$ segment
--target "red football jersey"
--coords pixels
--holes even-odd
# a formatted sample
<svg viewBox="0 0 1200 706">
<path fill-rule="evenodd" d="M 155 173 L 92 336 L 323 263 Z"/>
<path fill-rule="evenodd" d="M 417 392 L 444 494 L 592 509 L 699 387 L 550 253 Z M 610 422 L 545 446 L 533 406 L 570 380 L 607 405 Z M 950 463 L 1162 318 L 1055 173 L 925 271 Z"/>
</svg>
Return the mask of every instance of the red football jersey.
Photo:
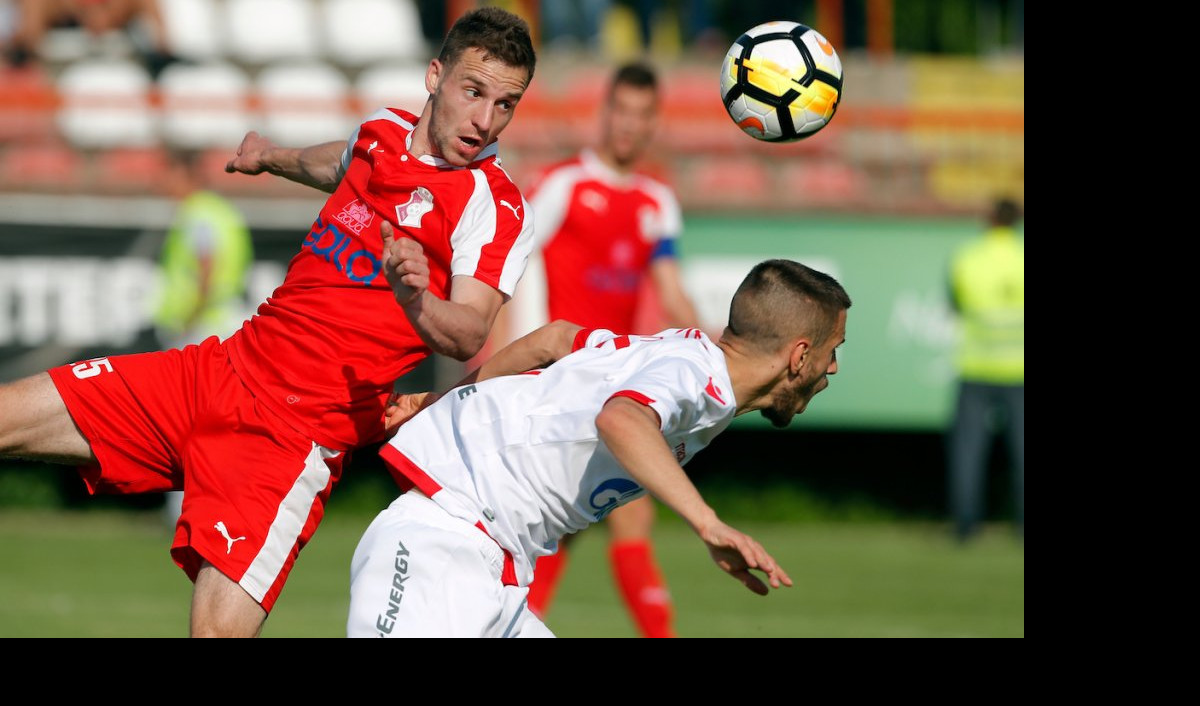
<svg viewBox="0 0 1200 706">
<path fill-rule="evenodd" d="M 329 448 L 349 449 L 383 439 L 382 414 L 395 380 L 411 370 L 430 353 L 395 300 L 382 270 L 381 221 L 390 220 L 398 238 L 407 236 L 421 243 L 430 266 L 430 292 L 448 299 L 452 276 L 469 275 L 510 296 L 525 268 L 533 242 L 527 202 L 501 167 L 494 142 L 467 168 L 456 168 L 429 156 L 419 157 L 408 150 L 418 116 L 397 109 L 384 109 L 369 117 L 350 139 L 342 161 L 345 172 L 289 266 L 285 281 L 226 344 L 238 375 L 261 402 Z"/>
<path fill-rule="evenodd" d="M 620 331 L 633 331 L 640 282 L 656 253 L 673 253 L 672 243 L 682 228 L 682 212 L 674 192 L 667 185 L 644 174 L 620 174 L 603 163 L 593 151 L 585 150 L 579 156 L 549 168 L 529 193 L 536 220 L 536 237 L 544 263 L 550 320 L 565 319 L 587 327 L 600 327 Z"/>
</svg>

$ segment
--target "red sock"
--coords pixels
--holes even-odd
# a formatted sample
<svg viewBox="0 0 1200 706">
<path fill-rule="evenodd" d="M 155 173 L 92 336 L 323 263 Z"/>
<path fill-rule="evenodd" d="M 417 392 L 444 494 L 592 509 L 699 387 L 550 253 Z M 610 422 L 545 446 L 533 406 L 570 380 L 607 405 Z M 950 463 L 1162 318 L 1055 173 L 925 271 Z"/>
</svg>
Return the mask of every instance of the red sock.
<svg viewBox="0 0 1200 706">
<path fill-rule="evenodd" d="M 673 605 L 661 574 L 654 559 L 651 545 L 648 540 L 631 540 L 611 543 L 610 548 L 610 561 L 621 593 L 641 632 L 644 637 L 675 637 L 672 626 Z"/>
<path fill-rule="evenodd" d="M 545 616 L 566 563 L 566 556 L 567 552 L 565 544 L 560 543 L 558 550 L 555 554 L 539 557 L 535 566 L 535 577 L 529 588 L 527 599 L 529 609 L 541 619 Z"/>
</svg>

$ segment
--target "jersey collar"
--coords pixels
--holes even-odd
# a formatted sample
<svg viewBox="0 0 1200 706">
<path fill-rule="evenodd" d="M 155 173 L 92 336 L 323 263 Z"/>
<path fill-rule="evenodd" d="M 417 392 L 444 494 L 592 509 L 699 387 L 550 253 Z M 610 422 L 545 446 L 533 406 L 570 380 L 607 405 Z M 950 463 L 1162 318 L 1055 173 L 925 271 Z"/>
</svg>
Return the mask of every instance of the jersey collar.
<svg viewBox="0 0 1200 706">
<path fill-rule="evenodd" d="M 633 182 L 637 176 L 633 173 L 623 173 L 614 169 L 604 162 L 593 148 L 584 148 L 580 155 L 580 160 L 586 171 L 599 180 L 617 186 L 626 186 Z"/>
<path fill-rule="evenodd" d="M 496 157 L 498 161 L 498 141 L 493 142 L 484 148 L 475 161 L 464 167 L 460 167 L 452 165 L 444 159 L 428 154 L 417 155 L 411 152 L 411 147 L 414 133 L 410 131 L 407 136 L 405 142 L 405 148 L 415 159 L 424 164 L 441 169 L 468 169 L 490 158 Z"/>
</svg>

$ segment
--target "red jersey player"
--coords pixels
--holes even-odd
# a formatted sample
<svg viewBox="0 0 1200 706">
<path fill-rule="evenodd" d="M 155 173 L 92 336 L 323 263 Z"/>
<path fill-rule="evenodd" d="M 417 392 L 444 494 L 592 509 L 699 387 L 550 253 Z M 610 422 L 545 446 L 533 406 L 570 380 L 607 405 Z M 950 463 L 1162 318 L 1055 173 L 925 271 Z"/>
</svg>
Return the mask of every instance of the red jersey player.
<svg viewBox="0 0 1200 706">
<path fill-rule="evenodd" d="M 635 331 L 642 282 L 649 278 L 670 326 L 698 327 L 698 316 L 682 285 L 676 253 L 676 237 L 682 229 L 681 209 L 673 191 L 667 185 L 637 169 L 654 135 L 658 110 L 657 76 L 650 67 L 634 62 L 615 71 L 601 114 L 601 143 L 546 171 L 529 194 L 536 217 L 535 237 L 544 266 L 545 293 L 537 292 L 536 267 L 521 288 L 520 298 L 526 313 L 517 333 L 528 331 L 547 317 L 620 332 L 652 333 L 658 329 Z M 610 540 L 610 559 L 620 592 L 642 635 L 649 637 L 673 637 L 671 600 L 653 554 L 650 539 L 655 510 L 652 499 L 647 495 L 614 510 L 607 518 Z M 531 609 L 540 616 L 547 610 L 566 557 L 565 542 L 557 554 L 540 558 L 529 596 Z M 542 309 L 530 314 L 531 305 Z"/>
<path fill-rule="evenodd" d="M 289 267 L 285 281 L 235 335 L 169 351 L 101 358 L 61 367 L 0 387 L 0 456 L 75 464 L 92 492 L 137 493 L 184 489 L 184 499 L 171 554 L 194 583 L 190 634 L 197 636 L 251 636 L 258 635 L 299 553 L 316 530 L 349 451 L 384 439 L 383 414 L 395 381 L 433 351 L 465 360 L 481 349 L 501 305 L 522 274 L 533 241 L 529 221 L 505 205 L 523 205 L 521 194 L 500 167 L 495 144 L 532 77 L 536 58 L 525 21 L 495 7 L 466 13 L 450 30 L 441 51 L 427 68 L 426 87 L 431 95 L 420 116 L 385 109 L 365 120 L 343 149 L 334 142 L 303 149 L 281 149 L 251 132 L 226 170 L 251 173 L 270 171 L 332 192 Z"/>
</svg>

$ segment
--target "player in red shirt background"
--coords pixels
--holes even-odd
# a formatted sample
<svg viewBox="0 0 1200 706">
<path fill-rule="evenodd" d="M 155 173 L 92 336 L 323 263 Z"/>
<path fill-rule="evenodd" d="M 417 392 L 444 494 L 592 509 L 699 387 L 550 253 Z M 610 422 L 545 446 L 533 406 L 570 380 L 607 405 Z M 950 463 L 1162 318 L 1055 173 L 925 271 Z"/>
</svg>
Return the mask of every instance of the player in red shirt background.
<svg viewBox="0 0 1200 706">
<path fill-rule="evenodd" d="M 0 456 L 77 465 L 90 492 L 123 493 L 185 491 L 171 556 L 194 582 L 190 631 L 193 636 L 257 636 L 300 551 L 313 535 L 350 451 L 385 439 L 383 416 L 394 383 L 433 351 L 465 361 L 481 349 L 503 302 L 513 293 L 532 248 L 532 231 L 520 192 L 499 165 L 496 142 L 532 78 L 536 59 L 526 22 L 495 7 L 468 12 L 455 23 L 425 76 L 430 97 L 420 116 L 389 108 L 368 117 L 347 143 L 332 142 L 301 149 L 282 149 L 255 133 L 248 134 L 226 170 L 252 174 L 269 172 L 331 192 L 280 286 L 233 336 L 160 352 L 99 358 L 59 367 L 0 387 Z"/>
<path fill-rule="evenodd" d="M 546 170 L 528 193 L 535 216 L 535 259 L 545 266 L 532 265 L 520 288 L 512 333 L 519 336 L 547 320 L 565 320 L 590 328 L 605 328 L 618 332 L 653 334 L 665 326 L 698 328 L 699 322 L 694 306 L 682 284 L 675 240 L 683 228 L 681 208 L 671 187 L 644 171 L 643 162 L 657 126 L 659 95 L 656 71 L 643 63 L 630 63 L 615 70 L 600 113 L 600 144 Z M 610 536 L 610 561 L 620 592 L 642 636 L 673 637 L 671 600 L 650 544 L 656 506 L 648 495 L 614 510 L 606 520 Z M 542 616 L 547 611 L 566 559 L 565 541 L 556 554 L 539 559 L 529 598 L 531 610 Z M 665 318 L 638 331 L 642 285 L 648 282 Z"/>
</svg>

